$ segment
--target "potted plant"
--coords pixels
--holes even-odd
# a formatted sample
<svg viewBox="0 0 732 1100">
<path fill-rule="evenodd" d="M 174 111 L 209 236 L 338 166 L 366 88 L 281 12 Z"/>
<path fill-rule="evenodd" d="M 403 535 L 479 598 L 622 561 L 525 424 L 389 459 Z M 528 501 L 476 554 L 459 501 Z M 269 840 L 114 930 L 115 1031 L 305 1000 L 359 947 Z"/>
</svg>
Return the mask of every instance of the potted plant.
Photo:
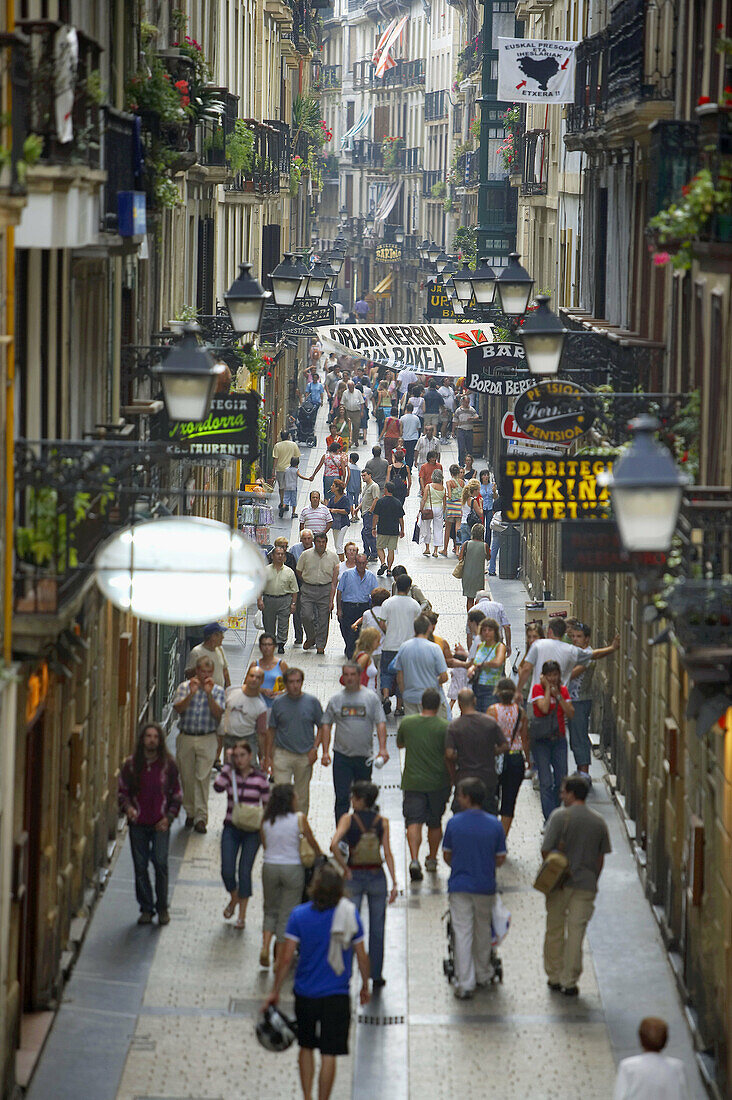
<svg viewBox="0 0 732 1100">
<path fill-rule="evenodd" d="M 694 241 L 709 236 L 713 226 L 724 235 L 720 239 L 727 240 L 732 232 L 732 162 L 723 159 L 716 178 L 709 168 L 703 168 L 683 187 L 680 201 L 671 203 L 652 218 L 648 224 L 649 233 L 655 245 L 663 247 L 654 252 L 653 261 L 658 266 L 662 266 L 670 261 L 676 269 L 687 269 L 691 267 Z"/>
<path fill-rule="evenodd" d="M 445 199 L 447 194 L 447 186 L 445 181 L 441 180 L 436 182 L 431 186 L 430 193 L 430 197 L 434 199 L 441 200 Z"/>
<path fill-rule="evenodd" d="M 255 159 L 254 153 L 256 138 L 254 131 L 243 119 L 236 119 L 234 126 L 234 131 L 227 137 L 225 149 L 226 158 L 234 174 L 251 175 L 254 167 Z"/>
</svg>

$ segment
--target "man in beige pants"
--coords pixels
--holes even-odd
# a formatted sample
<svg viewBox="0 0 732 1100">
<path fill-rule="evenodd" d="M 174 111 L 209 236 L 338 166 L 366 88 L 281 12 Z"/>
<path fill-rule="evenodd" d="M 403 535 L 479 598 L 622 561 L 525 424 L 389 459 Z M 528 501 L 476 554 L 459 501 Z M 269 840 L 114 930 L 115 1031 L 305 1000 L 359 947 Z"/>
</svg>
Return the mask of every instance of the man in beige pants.
<svg viewBox="0 0 732 1100">
<path fill-rule="evenodd" d="M 548 819 L 542 843 L 542 858 L 555 850 L 563 851 L 569 862 L 568 875 L 563 883 L 546 896 L 546 927 L 544 947 L 544 964 L 550 990 L 569 996 L 578 996 L 578 981 L 582 971 L 582 945 L 586 929 L 593 912 L 598 880 L 603 868 L 604 858 L 611 850 L 608 828 L 603 818 L 584 804 L 590 786 L 581 776 L 570 776 L 563 781 L 560 793 L 563 807 L 554 810 Z"/>
<path fill-rule="evenodd" d="M 183 805 L 187 816 L 184 827 L 193 828 L 200 833 L 207 833 L 209 783 L 212 767 L 218 751 L 217 729 L 226 704 L 224 689 L 213 682 L 214 662 L 211 657 L 201 656 L 196 662 L 194 676 L 179 685 L 173 700 L 173 707 L 179 716 L 179 729 L 176 748 L 178 765 L 183 791 Z"/>
<path fill-rule="evenodd" d="M 307 815 L 309 807 L 309 787 L 319 742 L 318 729 L 324 712 L 317 697 L 303 692 L 304 674 L 299 668 L 290 667 L 284 675 L 286 692 L 277 696 L 270 709 L 269 724 L 266 735 L 266 766 L 271 768 L 274 783 L 294 783 L 298 810 Z"/>
</svg>

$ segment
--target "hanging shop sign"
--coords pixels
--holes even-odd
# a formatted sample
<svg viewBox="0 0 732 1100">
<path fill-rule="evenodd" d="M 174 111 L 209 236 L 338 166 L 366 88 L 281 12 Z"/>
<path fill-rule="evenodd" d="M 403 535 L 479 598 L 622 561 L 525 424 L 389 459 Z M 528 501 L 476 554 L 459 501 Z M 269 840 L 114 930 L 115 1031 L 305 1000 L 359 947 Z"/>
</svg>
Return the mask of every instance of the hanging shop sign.
<svg viewBox="0 0 732 1100">
<path fill-rule="evenodd" d="M 568 444 L 591 428 L 595 415 L 595 411 L 587 391 L 571 382 L 556 380 L 544 380 L 528 387 L 516 403 L 514 410 L 514 418 L 520 429 L 537 442 L 552 444 Z"/>
<path fill-rule="evenodd" d="M 431 281 L 426 287 L 426 303 L 425 316 L 428 321 L 437 320 L 454 321 L 456 318 L 449 298 L 443 285 Z"/>
<path fill-rule="evenodd" d="M 518 396 L 535 384 L 538 380 L 527 374 L 524 348 L 520 344 L 497 342 L 491 344 L 469 349 L 467 356 L 466 386 L 473 390 L 495 396 Z"/>
<path fill-rule="evenodd" d="M 466 353 L 471 347 L 493 343 L 493 330 L 490 324 L 468 324 L 375 325 L 363 324 L 320 327 L 314 330 L 325 351 L 332 351 L 381 364 L 397 370 L 409 366 L 418 374 L 443 375 L 460 378 L 466 375 Z"/>
<path fill-rule="evenodd" d="M 616 522 L 612 520 L 586 520 L 577 522 L 566 521 L 561 524 L 561 555 L 563 571 L 610 573 L 630 572 L 640 566 L 653 567 L 663 567 L 666 562 L 666 553 L 648 552 L 628 553 L 623 550 Z"/>
<path fill-rule="evenodd" d="M 254 462 L 259 450 L 258 427 L 259 395 L 253 392 L 234 392 L 212 398 L 209 414 L 204 422 L 170 422 L 164 412 L 158 415 L 155 437 L 171 442 L 171 455 L 188 456 L 221 456 Z"/>
<path fill-rule="evenodd" d="M 499 469 L 499 493 L 504 521 L 526 521 L 553 522 L 558 520 L 591 518 L 606 518 L 610 511 L 610 498 L 608 489 L 597 484 L 597 475 L 612 469 L 612 461 L 605 456 L 590 456 L 571 458 L 540 457 L 530 458 L 501 457 Z"/>
<path fill-rule="evenodd" d="M 312 336 L 312 327 L 319 325 L 329 325 L 335 323 L 335 306 L 314 306 L 308 309 L 296 311 L 288 315 L 283 327 L 283 333 L 290 335 L 299 335 Z M 303 328 L 307 331 L 302 332 Z"/>
<path fill-rule="evenodd" d="M 402 248 L 398 245 L 389 243 L 378 245 L 375 250 L 375 259 L 377 262 L 390 263 L 401 260 L 402 256 Z"/>
</svg>

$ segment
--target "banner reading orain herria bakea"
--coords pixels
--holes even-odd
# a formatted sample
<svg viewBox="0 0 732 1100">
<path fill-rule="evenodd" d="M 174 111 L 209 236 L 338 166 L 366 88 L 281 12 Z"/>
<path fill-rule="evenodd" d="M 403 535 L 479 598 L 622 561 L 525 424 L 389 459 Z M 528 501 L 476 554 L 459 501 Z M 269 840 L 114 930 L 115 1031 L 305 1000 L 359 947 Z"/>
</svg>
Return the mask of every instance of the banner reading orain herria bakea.
<svg viewBox="0 0 732 1100">
<path fill-rule="evenodd" d="M 464 377 L 467 367 L 466 353 L 468 349 L 477 345 L 494 342 L 492 325 L 424 324 L 358 324 L 327 327 L 320 327 L 313 329 L 326 352 L 334 351 L 338 354 L 349 355 L 356 359 L 364 359 L 398 370 L 408 366 L 418 374 Z"/>
</svg>

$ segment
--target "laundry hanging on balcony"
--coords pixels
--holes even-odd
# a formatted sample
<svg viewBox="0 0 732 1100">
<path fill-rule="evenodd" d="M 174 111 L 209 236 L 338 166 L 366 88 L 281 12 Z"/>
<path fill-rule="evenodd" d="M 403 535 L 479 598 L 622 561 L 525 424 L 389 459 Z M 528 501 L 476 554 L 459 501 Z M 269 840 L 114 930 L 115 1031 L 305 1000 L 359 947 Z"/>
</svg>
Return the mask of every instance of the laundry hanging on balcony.
<svg viewBox="0 0 732 1100">
<path fill-rule="evenodd" d="M 382 195 L 376 208 L 375 213 L 374 234 L 378 237 L 383 237 L 384 233 L 384 225 L 396 202 L 402 188 L 403 180 L 399 180 L 391 184 Z"/>
<path fill-rule="evenodd" d="M 575 58 L 576 42 L 519 39 L 498 37 L 498 100 L 512 103 L 524 101 L 552 103 L 573 103 L 575 88 Z"/>
<path fill-rule="evenodd" d="M 341 140 L 341 146 L 342 148 L 364 130 L 371 118 L 372 110 L 370 109 L 363 112 L 357 123 L 348 130 L 343 136 Z"/>
<path fill-rule="evenodd" d="M 382 37 L 375 53 L 379 52 L 380 55 L 376 63 L 375 76 L 378 78 L 382 78 L 387 70 L 395 66 L 396 62 L 391 56 L 390 50 L 400 38 L 408 19 L 408 15 L 404 15 L 389 32 L 389 27 Z"/>
</svg>

